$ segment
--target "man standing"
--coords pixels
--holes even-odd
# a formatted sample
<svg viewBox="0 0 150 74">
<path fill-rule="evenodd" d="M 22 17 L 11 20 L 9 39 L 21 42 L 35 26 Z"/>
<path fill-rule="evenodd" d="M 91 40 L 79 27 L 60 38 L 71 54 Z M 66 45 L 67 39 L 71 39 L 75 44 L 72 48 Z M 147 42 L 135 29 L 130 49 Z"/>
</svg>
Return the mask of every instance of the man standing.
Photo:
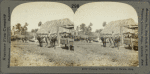
<svg viewBox="0 0 150 74">
<path fill-rule="evenodd" d="M 103 47 L 106 47 L 106 40 L 105 35 L 101 34 L 101 38 L 103 45 Z"/>
<path fill-rule="evenodd" d="M 52 40 L 51 38 L 52 42 L 52 48 L 53 46 L 55 50 L 55 44 L 56 38 L 57 38 L 55 34 L 53 35 L 52 36 Z"/>
<path fill-rule="evenodd" d="M 110 39 L 111 43 L 111 45 L 114 44 L 114 46 L 111 47 L 114 47 L 115 45 L 114 38 L 115 38 L 114 31 L 112 31 L 112 34 Z"/>
</svg>

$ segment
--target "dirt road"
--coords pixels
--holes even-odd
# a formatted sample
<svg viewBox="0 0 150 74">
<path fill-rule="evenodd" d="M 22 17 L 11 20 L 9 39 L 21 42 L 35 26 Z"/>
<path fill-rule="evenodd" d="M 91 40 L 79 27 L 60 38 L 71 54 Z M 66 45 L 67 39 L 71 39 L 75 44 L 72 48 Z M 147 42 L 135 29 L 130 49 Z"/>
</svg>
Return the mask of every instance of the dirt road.
<svg viewBox="0 0 150 74">
<path fill-rule="evenodd" d="M 95 43 L 97 42 L 92 43 L 76 42 L 74 42 L 74 51 L 72 51 L 65 49 L 63 45 L 60 47 L 55 48 L 57 49 L 46 47 L 40 47 L 39 48 L 38 43 L 28 42 L 30 43 L 23 43 L 14 41 L 11 45 L 11 61 L 10 65 L 13 66 L 138 66 L 138 52 L 136 51 L 128 50 L 130 49 L 121 48 L 118 50 L 117 48 L 103 47 L 102 47 L 100 43 Z"/>
</svg>

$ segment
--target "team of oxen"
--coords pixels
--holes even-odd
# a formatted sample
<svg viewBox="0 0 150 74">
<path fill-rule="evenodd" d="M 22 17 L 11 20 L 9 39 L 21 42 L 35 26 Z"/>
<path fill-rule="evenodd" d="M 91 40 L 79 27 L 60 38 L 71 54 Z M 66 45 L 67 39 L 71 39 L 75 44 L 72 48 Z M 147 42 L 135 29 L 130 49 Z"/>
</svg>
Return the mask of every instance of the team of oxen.
<svg viewBox="0 0 150 74">
<path fill-rule="evenodd" d="M 57 34 L 52 34 L 50 35 L 37 35 L 36 39 L 38 42 L 40 47 L 43 47 L 43 43 L 46 43 L 45 47 L 49 45 L 47 44 L 50 44 L 52 48 L 53 46 L 55 49 L 55 44 L 57 41 Z M 110 37 L 106 37 L 102 36 L 98 38 L 100 39 L 98 40 L 101 40 L 103 44 L 103 47 L 106 47 L 107 41 L 108 40 L 110 44 L 110 46 L 117 47 L 119 47 L 120 37 L 121 36 Z M 73 36 L 70 34 L 71 35 L 67 34 L 64 34 L 59 37 L 66 38 L 71 38 L 75 40 L 73 41 L 85 41 L 89 43 L 94 39 L 88 37 L 84 37 L 84 38 L 80 36 Z M 13 40 L 14 39 L 18 41 L 21 40 L 23 42 L 25 42 L 30 41 L 30 37 L 23 35 L 16 35 L 15 38 L 11 39 Z"/>
<path fill-rule="evenodd" d="M 52 47 L 56 48 L 55 47 L 55 44 L 57 40 L 57 35 L 56 34 L 46 35 L 38 35 L 38 33 L 35 40 L 31 39 L 32 37 L 24 35 L 18 35 L 12 36 L 11 40 L 14 41 L 12 40 L 17 40 L 19 42 L 24 42 L 25 43 L 29 41 L 33 42 L 37 42 L 38 41 L 40 47 L 43 47 L 43 43 L 46 43 L 46 46 L 44 47 L 48 46 L 49 43 Z"/>
</svg>

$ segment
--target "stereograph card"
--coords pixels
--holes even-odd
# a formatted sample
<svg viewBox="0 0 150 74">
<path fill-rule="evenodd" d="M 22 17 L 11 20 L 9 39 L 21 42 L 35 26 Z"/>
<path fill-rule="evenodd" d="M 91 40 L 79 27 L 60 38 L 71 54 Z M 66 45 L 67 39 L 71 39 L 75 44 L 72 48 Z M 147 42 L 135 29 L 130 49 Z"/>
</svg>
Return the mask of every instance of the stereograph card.
<svg viewBox="0 0 150 74">
<path fill-rule="evenodd" d="M 3 0 L 1 3 L 1 33 L 0 37 L 1 43 L 1 72 L 4 73 L 97 73 L 102 74 L 100 73 L 137 74 L 146 74 L 150 73 L 150 65 L 149 35 L 149 16 L 150 18 L 149 11 L 150 9 L 149 2 L 143 1 L 112 1 L 90 0 L 72 1 L 56 0 L 30 0 Z"/>
</svg>

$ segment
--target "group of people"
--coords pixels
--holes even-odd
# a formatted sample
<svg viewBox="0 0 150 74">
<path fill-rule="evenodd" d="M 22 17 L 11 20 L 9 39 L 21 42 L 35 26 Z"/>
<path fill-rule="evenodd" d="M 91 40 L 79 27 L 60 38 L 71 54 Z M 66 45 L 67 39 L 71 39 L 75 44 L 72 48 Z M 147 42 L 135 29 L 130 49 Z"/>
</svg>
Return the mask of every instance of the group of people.
<svg viewBox="0 0 150 74">
<path fill-rule="evenodd" d="M 101 34 L 100 40 L 101 39 L 103 43 L 103 47 L 106 47 L 106 43 L 108 42 L 106 40 L 107 38 L 110 44 L 111 47 L 112 45 L 112 48 L 117 47 L 119 47 L 120 37 L 121 36 L 116 36 L 112 30 L 112 34 L 111 37 L 106 37 L 105 35 Z"/>
</svg>

